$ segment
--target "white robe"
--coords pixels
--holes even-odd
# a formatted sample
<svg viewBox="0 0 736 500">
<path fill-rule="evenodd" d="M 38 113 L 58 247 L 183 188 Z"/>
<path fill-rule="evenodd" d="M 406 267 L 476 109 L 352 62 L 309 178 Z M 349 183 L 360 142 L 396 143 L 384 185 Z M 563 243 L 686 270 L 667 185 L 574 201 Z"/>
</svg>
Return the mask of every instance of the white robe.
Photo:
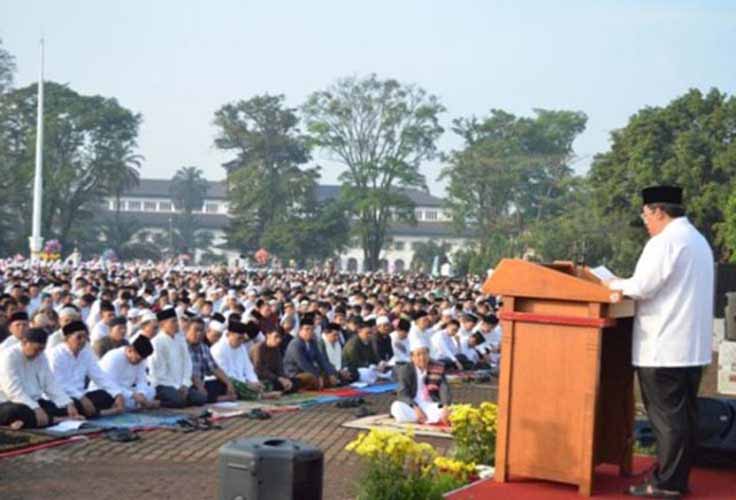
<svg viewBox="0 0 736 500">
<path fill-rule="evenodd" d="M 257 383 L 258 379 L 250 359 L 249 354 L 244 345 L 240 345 L 236 350 L 231 347 L 225 336 L 211 348 L 211 354 L 219 366 L 225 373 L 230 378 L 243 382 Z"/>
<path fill-rule="evenodd" d="M 57 407 L 64 408 L 72 401 L 56 381 L 50 369 L 45 354 L 41 353 L 33 359 L 28 359 L 23 353 L 20 344 L 0 352 L 0 403 L 9 401 L 18 404 L 23 404 L 34 410 L 39 407 L 38 400 L 44 398 L 51 400 Z"/>
<path fill-rule="evenodd" d="M 155 396 L 155 391 L 150 385 L 146 376 L 146 363 L 143 361 L 136 365 L 131 364 L 125 354 L 127 346 L 123 346 L 111 350 L 106 353 L 99 362 L 100 368 L 104 371 L 108 378 L 116 384 L 120 389 L 124 398 L 126 409 L 133 409 L 137 408 L 137 404 L 133 398 L 133 393 L 141 393 L 149 400 L 153 400 Z M 97 388 L 96 384 L 92 383 L 92 388 Z"/>
</svg>

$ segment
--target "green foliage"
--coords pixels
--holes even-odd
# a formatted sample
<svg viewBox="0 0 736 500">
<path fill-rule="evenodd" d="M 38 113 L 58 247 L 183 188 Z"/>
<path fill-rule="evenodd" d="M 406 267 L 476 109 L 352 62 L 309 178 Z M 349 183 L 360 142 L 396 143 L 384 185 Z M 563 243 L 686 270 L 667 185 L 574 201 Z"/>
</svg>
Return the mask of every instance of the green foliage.
<svg viewBox="0 0 736 500">
<path fill-rule="evenodd" d="M 356 499 L 361 500 L 441 500 L 444 494 L 465 485 L 463 482 L 449 474 L 440 473 L 433 476 L 406 474 L 400 469 L 387 462 L 382 463 L 371 463 L 363 474 L 357 484 Z"/>
<path fill-rule="evenodd" d="M 327 89 L 313 93 L 301 109 L 314 144 L 322 148 L 347 168 L 339 178 L 343 184 L 342 197 L 355 214 L 354 233 L 360 238 L 368 270 L 378 270 L 380 253 L 386 239 L 386 229 L 392 219 L 413 221 L 413 203 L 400 188 L 425 188 L 425 179 L 418 169 L 421 163 L 437 156 L 436 141 L 443 132 L 437 116 L 445 110 L 436 97 L 413 85 L 406 85 L 392 79 L 379 80 L 375 74 L 363 78 L 341 78 Z"/>
<path fill-rule="evenodd" d="M 447 243 L 438 243 L 433 241 L 415 243 L 413 259 L 410 267 L 412 271 L 429 273 L 433 271 L 433 266 L 435 257 L 439 257 L 439 265 L 441 265 L 449 260 L 448 253 L 450 249 L 451 245 Z"/>
<path fill-rule="evenodd" d="M 730 262 L 736 262 L 736 189 L 732 189 L 731 195 L 730 195 L 726 206 L 724 212 L 725 219 L 723 227 L 723 242 L 730 252 Z"/>
<path fill-rule="evenodd" d="M 0 37 L 0 94 L 2 94 L 11 88 L 13 81 L 16 68 L 14 56 L 2 47 L 2 40 Z"/>
<path fill-rule="evenodd" d="M 727 243 L 728 226 L 723 224 L 725 217 L 724 213 L 736 173 L 736 99 L 714 89 L 704 95 L 698 90 L 693 89 L 663 107 L 647 107 L 636 113 L 625 127 L 612 133 L 612 145 L 610 151 L 596 156 L 589 173 L 597 215 L 609 232 L 612 245 L 611 267 L 624 274 L 632 270 L 647 234 L 644 230 L 631 227 L 631 222 L 636 221 L 641 207 L 640 190 L 648 185 L 674 183 L 683 186 L 688 216 L 712 244 L 717 259 L 725 259 L 735 248 Z"/>
<path fill-rule="evenodd" d="M 72 249 L 77 241 L 96 239 L 96 235 L 91 235 L 89 225 L 79 224 L 80 220 L 91 220 L 104 196 L 112 194 L 112 180 L 137 174 L 138 158 L 134 153 L 141 117 L 122 107 L 115 99 L 98 96 L 83 96 L 65 86 L 52 82 L 45 82 L 44 144 L 44 187 L 42 223 L 45 239 L 57 238 L 64 248 Z M 36 84 L 0 94 L 0 212 L 8 217 L 0 246 L 0 253 L 6 254 L 26 250 L 31 221 L 32 203 L 32 184 L 35 165 Z"/>
<path fill-rule="evenodd" d="M 228 232 L 229 243 L 250 252 L 270 243 L 277 245 L 276 255 L 280 252 L 293 253 L 298 242 L 306 240 L 309 236 L 302 234 L 288 235 L 290 231 L 300 230 L 292 223 L 315 206 L 314 195 L 319 175 L 319 168 L 302 169 L 299 167 L 310 160 L 310 147 L 298 128 L 298 118 L 294 109 L 285 107 L 283 95 L 271 96 L 267 94 L 225 105 L 215 113 L 215 121 L 218 131 L 215 143 L 218 148 L 236 153 L 237 158 L 228 165 L 228 198 L 232 219 Z M 293 241 L 284 241 L 293 237 Z"/>
<path fill-rule="evenodd" d="M 187 214 L 191 214 L 193 211 L 202 209 L 208 188 L 208 184 L 206 179 L 202 170 L 193 166 L 179 168 L 173 178 L 170 187 L 170 194 L 177 210 L 180 210 Z"/>
<path fill-rule="evenodd" d="M 464 147 L 446 156 L 447 165 L 439 178 L 449 180 L 446 204 L 457 232 L 469 230 L 478 237 L 478 248 L 474 255 L 461 260 L 471 272 L 478 272 L 494 266 L 502 257 L 521 256 L 526 253 L 527 234 L 532 226 L 543 227 L 546 222 L 565 213 L 564 197 L 569 195 L 574 184 L 571 164 L 575 158 L 572 143 L 585 128 L 587 117 L 581 112 L 536 109 L 534 117 L 518 117 L 501 110 L 493 110 L 485 119 L 461 118 L 454 121 L 453 131 L 464 139 Z"/>
</svg>

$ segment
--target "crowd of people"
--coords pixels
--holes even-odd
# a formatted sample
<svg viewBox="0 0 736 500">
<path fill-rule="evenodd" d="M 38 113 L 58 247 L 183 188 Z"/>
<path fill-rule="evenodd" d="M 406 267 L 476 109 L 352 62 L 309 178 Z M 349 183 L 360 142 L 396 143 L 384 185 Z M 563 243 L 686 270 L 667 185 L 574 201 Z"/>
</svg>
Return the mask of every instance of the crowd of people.
<svg viewBox="0 0 736 500">
<path fill-rule="evenodd" d="M 5 266 L 0 277 L 0 423 L 15 429 L 48 426 L 61 419 L 85 419 L 140 409 L 197 406 L 220 401 L 247 400 L 304 390 L 317 390 L 348 384 L 372 384 L 386 380 L 399 381 L 397 399 L 391 406 L 391 414 L 399 421 L 432 422 L 446 420 L 450 396 L 444 373 L 455 370 L 498 369 L 501 336 L 496 313 L 496 298 L 482 294 L 480 279 L 386 274 L 352 274 L 294 271 L 253 271 L 223 268 L 181 268 L 161 265 L 144 267 L 118 264 L 110 266 Z"/>
</svg>

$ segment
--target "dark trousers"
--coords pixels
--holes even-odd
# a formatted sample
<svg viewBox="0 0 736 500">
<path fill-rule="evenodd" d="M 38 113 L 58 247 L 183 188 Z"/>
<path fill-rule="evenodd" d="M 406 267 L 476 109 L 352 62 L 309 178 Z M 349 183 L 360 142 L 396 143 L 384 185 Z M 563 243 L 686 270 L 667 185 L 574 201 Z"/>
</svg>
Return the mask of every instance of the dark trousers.
<svg viewBox="0 0 736 500">
<path fill-rule="evenodd" d="M 185 396 L 181 395 L 176 388 L 168 386 L 156 386 L 156 397 L 160 402 L 162 407 L 171 408 L 182 408 L 188 406 L 200 406 L 206 404 L 208 399 L 208 396 L 199 392 L 194 386 L 190 386 Z"/>
<path fill-rule="evenodd" d="M 0 426 L 5 426 L 19 420 L 23 422 L 23 428 L 34 428 L 38 427 L 35 411 L 28 406 L 23 404 L 8 402 L 0 403 Z M 50 401 L 42 399 L 38 401 L 39 406 L 46 412 L 49 418 L 49 425 L 53 425 L 53 418 L 58 417 L 67 416 L 66 408 L 61 409 Z"/>
<path fill-rule="evenodd" d="M 684 492 L 688 489 L 688 476 L 694 460 L 697 441 L 697 395 L 702 373 L 702 366 L 670 368 L 638 367 L 637 372 L 640 383 L 643 400 L 656 439 L 658 466 L 652 477 L 653 484 L 662 489 Z"/>
<path fill-rule="evenodd" d="M 227 387 L 224 383 L 219 380 L 208 380 L 203 383 L 207 392 L 207 402 L 212 403 L 216 402 L 220 396 L 223 396 L 227 394 Z"/>
<path fill-rule="evenodd" d="M 108 409 L 112 407 L 114 403 L 114 398 L 103 389 L 100 389 L 88 392 L 83 396 L 91 401 L 95 409 L 95 413 L 92 415 L 86 415 L 83 407 L 81 403 L 78 399 L 73 399 L 75 405 L 79 413 L 88 417 L 95 417 L 99 415 L 100 411 Z"/>
</svg>

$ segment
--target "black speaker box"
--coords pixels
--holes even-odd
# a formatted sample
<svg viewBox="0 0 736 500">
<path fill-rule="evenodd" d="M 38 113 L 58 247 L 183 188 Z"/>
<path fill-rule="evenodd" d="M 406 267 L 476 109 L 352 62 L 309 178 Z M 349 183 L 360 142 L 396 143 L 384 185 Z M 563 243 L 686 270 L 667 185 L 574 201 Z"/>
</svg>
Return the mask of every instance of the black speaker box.
<svg viewBox="0 0 736 500">
<path fill-rule="evenodd" d="M 308 444 L 292 440 L 274 437 L 256 437 L 230 441 L 219 449 L 219 500 L 321 500 L 322 492 L 324 460 L 322 451 Z"/>
<path fill-rule="evenodd" d="M 696 455 L 696 464 L 703 465 L 736 467 L 736 400 L 723 398 L 698 398 L 697 404 L 698 408 L 698 447 Z"/>
</svg>

